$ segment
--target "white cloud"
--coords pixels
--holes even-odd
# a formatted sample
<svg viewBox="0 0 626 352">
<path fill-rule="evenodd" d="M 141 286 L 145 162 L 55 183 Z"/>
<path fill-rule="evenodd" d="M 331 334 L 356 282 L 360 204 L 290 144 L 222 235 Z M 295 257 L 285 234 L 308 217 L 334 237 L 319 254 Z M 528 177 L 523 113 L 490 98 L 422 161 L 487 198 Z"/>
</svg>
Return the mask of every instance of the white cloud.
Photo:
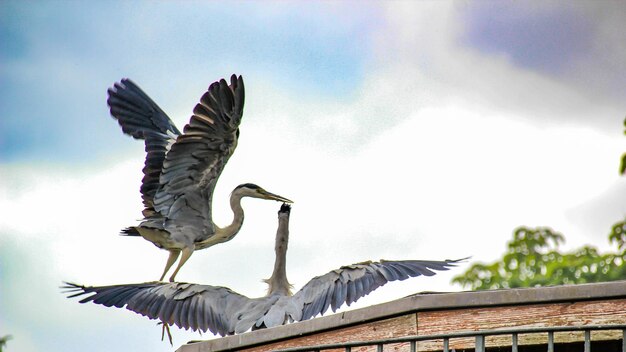
<svg viewBox="0 0 626 352">
<path fill-rule="evenodd" d="M 606 168 L 620 152 L 620 141 L 583 128 L 538 128 L 516 118 L 465 106 L 424 108 L 363 146 L 355 156 L 330 153 L 316 146 L 314 135 L 304 133 L 297 124 L 283 125 L 281 121 L 243 126 L 245 138 L 224 172 L 214 199 L 216 223 L 225 224 L 231 219 L 225 202 L 232 187 L 241 182 L 255 182 L 272 191 L 294 199 L 289 262 L 289 278 L 298 288 L 314 276 L 342 265 L 369 259 L 456 258 L 472 255 L 478 260 L 492 260 L 502 252 L 513 228 L 519 225 L 549 225 L 566 232 L 572 246 L 581 245 L 587 236 L 566 220 L 565 212 L 604 191 L 605 185 L 617 181 L 617 173 Z M 119 229 L 135 223 L 141 208 L 138 189 L 142 156 L 137 152 L 120 163 L 88 171 L 48 173 L 46 177 L 25 177 L 38 172 L 36 167 L 15 173 L 29 189 L 15 193 L 6 187 L 0 209 L 9 216 L 1 223 L 3 231 L 26 236 L 30 242 L 44 241 L 53 264 L 51 277 L 91 284 L 134 282 L 156 279 L 160 272 L 167 254 L 141 239 L 115 236 Z M 263 295 L 265 288 L 259 281 L 271 273 L 277 203 L 245 199 L 246 222 L 242 231 L 233 241 L 196 253 L 180 274 L 180 279 L 228 286 L 251 296 Z M 415 279 L 405 284 L 391 284 L 364 302 L 369 304 L 399 297 L 421 290 L 450 290 L 447 283 L 460 269 L 433 279 Z"/>
<path fill-rule="evenodd" d="M 252 182 L 294 200 L 288 261 L 288 277 L 297 289 L 314 276 L 343 265 L 370 259 L 440 259 L 473 256 L 473 260 L 490 261 L 500 256 L 516 225 L 551 226 L 567 236 L 569 248 L 603 240 L 607 229 L 603 223 L 577 221 L 603 210 L 603 195 L 621 181 L 615 170 L 623 148 L 618 107 L 602 104 L 559 81 L 516 68 L 503 57 L 492 57 L 458 46 L 454 5 L 422 3 L 415 8 L 406 3 L 387 8 L 385 25 L 371 38 L 376 50 L 361 85 L 346 102 L 330 95 L 313 99 L 276 85 L 260 71 L 247 79 L 247 106 L 238 150 L 225 169 L 214 196 L 214 221 L 222 226 L 232 220 L 227 205 L 228 193 L 239 183 Z M 10 292 L 30 291 L 28 302 L 50 302 L 47 308 L 53 318 L 68 311 L 62 325 L 70 340 L 96 338 L 107 351 L 113 349 L 99 331 L 114 322 L 114 327 L 106 331 L 128 344 L 151 344 L 153 350 L 170 348 L 154 341 L 158 331 L 153 322 L 125 311 L 80 305 L 64 299 L 53 286 L 66 279 L 86 284 L 107 284 L 155 280 L 160 274 L 168 254 L 142 239 L 116 236 L 121 228 L 135 224 L 141 212 L 139 189 L 144 148 L 138 141 L 132 153 L 91 160 L 92 164 L 62 169 L 39 165 L 3 166 L 0 170 L 0 233 L 9 234 L 6 242 L 22 250 L 27 270 L 3 267 L 3 272 L 24 273 Z M 235 240 L 195 253 L 178 276 L 182 280 L 226 286 L 249 296 L 264 295 L 265 285 L 259 282 L 271 274 L 278 203 L 245 199 L 246 223 Z M 449 279 L 463 270 L 458 269 L 429 278 L 420 278 L 387 285 L 356 305 L 369 305 L 425 290 L 450 290 Z M 192 82 L 182 90 L 191 94 L 183 103 L 158 95 L 154 98 L 181 126 L 200 93 L 188 87 L 206 87 Z M 17 306 L 5 326 L 17 332 L 28 330 L 24 322 L 38 312 L 39 306 Z M 598 130 L 591 121 L 598 116 L 617 121 L 614 135 Z M 198 337 L 173 330 L 177 343 Z M 190 73 L 174 70 L 168 74 L 188 77 Z M 580 205 L 599 199 L 590 210 Z M 616 199 L 609 206 L 626 206 Z M 26 336 L 20 348 L 32 342 Z"/>
<path fill-rule="evenodd" d="M 502 110 L 533 122 L 547 124 L 574 124 L 601 129 L 608 133 L 620 128 L 624 107 L 623 100 L 612 98 L 616 92 L 623 90 L 619 77 L 626 74 L 625 60 L 619 60 L 623 55 L 622 44 L 611 45 L 614 41 L 607 28 L 618 28 L 625 22 L 618 21 L 623 11 L 590 10 L 590 20 L 596 21 L 600 28 L 593 33 L 597 46 L 602 46 L 604 50 L 595 50 L 564 77 L 518 67 L 504 54 L 487 53 L 465 45 L 461 39 L 466 28 L 462 16 L 472 5 L 444 3 L 434 3 L 424 6 L 420 3 L 405 2 L 400 6 L 387 6 L 388 31 L 380 32 L 376 40 L 377 50 L 372 65 L 375 69 L 369 76 L 373 82 L 379 74 L 384 74 L 387 81 L 396 83 L 396 92 L 419 92 L 413 96 L 406 96 L 401 94 L 393 99 L 409 104 L 416 100 L 421 103 L 425 96 L 441 103 L 451 100 L 461 99 L 492 110 Z M 603 18 L 611 21 L 604 25 Z"/>
</svg>

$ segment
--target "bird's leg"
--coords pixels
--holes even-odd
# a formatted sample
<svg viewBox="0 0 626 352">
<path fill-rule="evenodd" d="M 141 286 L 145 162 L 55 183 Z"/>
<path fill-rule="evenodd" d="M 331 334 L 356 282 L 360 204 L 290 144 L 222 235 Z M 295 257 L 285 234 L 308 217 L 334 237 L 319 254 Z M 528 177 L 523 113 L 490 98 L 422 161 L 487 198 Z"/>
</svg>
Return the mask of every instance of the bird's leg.
<svg viewBox="0 0 626 352">
<path fill-rule="evenodd" d="M 169 250 L 169 256 L 163 273 L 159 280 L 159 281 L 163 281 L 164 278 L 166 274 L 178 257 L 181 251 L 177 249 L 171 249 L 173 250 Z"/>
<path fill-rule="evenodd" d="M 164 322 L 161 322 L 163 326 L 162 327 L 162 341 L 164 340 L 165 332 L 167 332 L 168 338 L 171 346 L 173 346 L 173 341 L 171 333 L 169 328 L 169 324 Z"/>
<path fill-rule="evenodd" d="M 184 247 L 186 248 L 182 249 L 182 253 L 181 258 L 177 267 L 172 275 L 169 280 L 171 282 L 175 282 L 175 277 L 181 268 L 190 257 L 195 249 L 192 247 Z"/>
</svg>

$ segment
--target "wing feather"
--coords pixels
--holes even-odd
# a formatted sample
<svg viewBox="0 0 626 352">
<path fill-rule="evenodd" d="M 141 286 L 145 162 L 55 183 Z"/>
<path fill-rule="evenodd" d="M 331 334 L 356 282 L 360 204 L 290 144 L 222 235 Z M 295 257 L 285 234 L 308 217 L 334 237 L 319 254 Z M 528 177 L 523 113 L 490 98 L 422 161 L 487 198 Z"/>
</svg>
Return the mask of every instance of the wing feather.
<svg viewBox="0 0 626 352">
<path fill-rule="evenodd" d="M 158 294 L 154 294 L 154 292 L 149 292 L 149 291 L 144 294 L 133 301 L 137 303 L 135 307 L 135 308 L 139 313 L 143 315 L 147 315 L 149 314 L 148 309 L 150 307 L 151 303 L 158 299 Z M 94 303 L 98 303 L 100 302 L 94 301 Z M 131 303 L 133 302 L 132 300 Z"/>
<path fill-rule="evenodd" d="M 346 302 L 347 304 L 351 304 L 352 302 L 356 301 L 356 294 L 354 285 L 354 281 L 350 280 L 343 283 L 343 284 L 347 286 L 347 295 Z M 321 310 L 325 312 L 325 309 Z"/>
<path fill-rule="evenodd" d="M 110 307 L 110 306 L 114 306 L 116 302 L 112 299 L 116 297 L 121 293 L 123 293 L 124 289 L 122 288 L 116 288 L 118 289 L 112 291 L 105 294 L 100 295 L 94 299 L 99 303 L 104 301 L 103 305 Z"/>
<path fill-rule="evenodd" d="M 107 102 L 111 114 L 118 122 L 124 133 L 129 135 L 136 139 L 143 139 L 145 144 L 146 158 L 143 170 L 144 175 L 140 190 L 145 208 L 143 212 L 146 217 L 153 215 L 155 211 L 153 201 L 154 196 L 159 185 L 159 178 L 165 156 L 169 147 L 174 141 L 177 136 L 181 134 L 172 121 L 159 106 L 130 79 L 122 79 L 119 83 L 115 83 L 113 87 L 109 89 Z"/>
<path fill-rule="evenodd" d="M 435 274 L 433 270 L 447 270 L 465 259 L 458 260 L 434 261 L 409 260 L 405 261 L 396 261 L 366 262 L 346 266 L 310 280 L 306 285 L 293 296 L 294 302 L 299 305 L 302 312 L 301 320 L 306 320 L 323 313 L 328 309 L 329 305 L 333 312 L 345 303 L 349 305 L 381 286 L 391 281 L 404 280 L 410 277 L 415 277 L 425 275 L 430 276 Z"/>
<path fill-rule="evenodd" d="M 183 307 L 185 301 L 183 300 L 181 301 L 177 301 L 174 307 L 172 314 L 173 320 L 173 324 L 180 328 L 182 328 L 183 325 L 181 317 L 181 314 Z M 139 312 L 140 314 L 144 315 L 146 315 L 141 312 Z"/>
<path fill-rule="evenodd" d="M 204 322 L 204 305 L 201 300 L 199 296 L 195 296 L 195 309 L 191 311 L 193 314 L 192 320 L 194 324 L 191 329 L 195 331 L 198 330 L 200 326 L 203 326 Z"/>
<path fill-rule="evenodd" d="M 179 316 L 178 318 L 179 324 L 177 324 L 179 328 L 183 327 L 181 328 L 189 329 L 188 315 L 191 301 L 192 301 L 192 298 L 190 298 L 182 300 L 180 305 L 181 307 L 179 313 L 178 311 Z"/>
<path fill-rule="evenodd" d="M 335 281 L 334 286 L 335 286 L 334 291 L 335 293 L 333 301 L 331 305 L 331 307 L 334 311 L 341 306 L 346 299 L 347 292 L 347 288 L 344 284 L 343 286 L 340 281 Z"/>
<path fill-rule="evenodd" d="M 206 331 L 222 335 L 245 332 L 252 328 L 277 326 L 289 321 L 302 321 L 324 313 L 330 308 L 333 312 L 345 303 L 349 305 L 387 282 L 425 275 L 434 275 L 436 271 L 448 270 L 465 259 L 458 260 L 432 261 L 415 260 L 368 262 L 349 265 L 312 279 L 292 297 L 276 295 L 250 299 L 224 287 L 183 283 L 167 283 L 159 282 L 139 284 L 88 287 L 74 284 L 66 284 L 70 298 L 87 295 L 78 302 L 83 303 L 91 302 L 109 307 L 122 307 L 152 319 L 158 319 L 164 323 L 186 329 Z"/>
<path fill-rule="evenodd" d="M 157 318 L 163 322 L 169 325 L 173 325 L 174 321 L 173 315 L 173 311 L 175 306 L 175 301 L 171 300 L 165 300 L 163 303 L 159 312 L 155 319 Z"/>
<path fill-rule="evenodd" d="M 153 283 L 118 285 L 106 286 L 85 286 L 68 283 L 64 287 L 70 293 L 69 298 L 87 295 L 78 302 L 83 303 L 91 302 L 109 307 L 114 306 L 120 308 L 125 307 L 129 310 L 152 319 L 157 319 L 169 325 L 175 325 L 180 328 L 213 332 L 223 336 L 234 333 L 237 320 L 236 316 L 244 313 L 232 314 L 228 312 L 236 312 L 246 306 L 250 299 L 227 288 L 214 286 L 178 283 L 171 283 L 155 282 Z"/>
<path fill-rule="evenodd" d="M 223 336 L 227 333 L 222 333 L 222 331 L 228 331 L 228 329 L 223 329 L 223 327 L 221 327 L 219 322 L 220 320 L 221 319 L 217 318 L 213 311 L 208 304 L 208 302 L 205 302 L 204 306 L 205 316 L 204 320 L 207 324 L 204 326 L 208 326 L 210 331 L 215 334 L 216 333 L 221 332 L 219 333 Z"/>
<path fill-rule="evenodd" d="M 117 296 L 112 298 L 110 301 L 111 306 L 113 306 L 117 308 L 121 308 L 125 305 L 125 301 L 131 296 L 134 294 L 134 290 L 127 288 L 124 289 L 126 290 L 121 291 Z"/>
<path fill-rule="evenodd" d="M 149 316 L 158 316 L 158 314 L 166 298 L 162 295 L 157 295 L 156 297 L 150 304 L 146 309 L 146 314 Z"/>
<path fill-rule="evenodd" d="M 182 225 L 183 217 L 190 212 L 197 221 L 186 225 L 194 227 L 201 233 L 207 228 L 209 232 L 214 232 L 210 209 L 212 194 L 218 178 L 237 145 L 238 129 L 243 112 L 244 87 L 242 77 L 233 75 L 229 86 L 224 79 L 211 84 L 194 109 L 194 113 L 178 138 L 166 155 L 160 177 L 160 186 L 157 190 L 154 199 L 154 207 L 162 215 L 168 219 L 167 230 L 174 233 Z"/>
</svg>

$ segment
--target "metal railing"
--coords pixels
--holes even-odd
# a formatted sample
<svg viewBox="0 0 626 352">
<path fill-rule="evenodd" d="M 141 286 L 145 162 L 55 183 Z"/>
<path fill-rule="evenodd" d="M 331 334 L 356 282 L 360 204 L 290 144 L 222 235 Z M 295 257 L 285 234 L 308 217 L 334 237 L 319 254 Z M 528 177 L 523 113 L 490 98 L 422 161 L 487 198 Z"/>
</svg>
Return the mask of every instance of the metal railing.
<svg viewBox="0 0 626 352">
<path fill-rule="evenodd" d="M 421 335 L 365 341 L 350 342 L 299 347 L 276 350 L 276 352 L 288 352 L 321 351 L 333 349 L 343 349 L 347 352 L 356 347 L 376 347 L 378 352 L 383 352 L 384 345 L 403 343 L 409 343 L 411 352 L 417 352 L 417 343 L 422 341 L 439 340 L 443 340 L 441 352 L 450 352 L 449 343 L 451 338 L 460 338 L 475 337 L 475 352 L 485 352 L 486 347 L 485 340 L 486 336 L 492 336 L 511 335 L 511 348 L 512 352 L 518 352 L 518 335 L 523 334 L 537 334 L 546 333 L 548 338 L 547 349 L 548 352 L 554 352 L 554 332 L 584 332 L 584 352 L 591 352 L 591 331 L 610 330 L 617 331 L 622 330 L 622 352 L 626 352 L 626 324 L 618 325 L 590 325 L 576 326 L 542 327 L 513 328 L 463 332 L 446 334 L 426 335 Z"/>
</svg>

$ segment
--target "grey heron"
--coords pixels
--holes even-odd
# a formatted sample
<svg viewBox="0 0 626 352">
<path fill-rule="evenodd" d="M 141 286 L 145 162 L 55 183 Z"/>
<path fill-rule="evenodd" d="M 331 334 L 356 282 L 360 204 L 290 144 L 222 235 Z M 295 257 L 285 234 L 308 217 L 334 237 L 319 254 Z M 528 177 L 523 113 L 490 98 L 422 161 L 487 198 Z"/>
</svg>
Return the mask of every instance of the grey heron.
<svg viewBox="0 0 626 352">
<path fill-rule="evenodd" d="M 244 107 L 244 84 L 241 76 L 231 75 L 230 85 L 223 79 L 210 85 L 194 109 L 189 122 L 181 133 L 171 120 L 151 98 L 129 79 L 123 79 L 108 90 L 108 103 L 111 115 L 117 120 L 124 133 L 136 139 L 144 139 L 146 156 L 142 182 L 140 190 L 144 204 L 143 219 L 138 226 L 132 226 L 122 230 L 122 235 L 141 236 L 158 247 L 170 251 L 160 282 L 167 273 L 179 256 L 181 260 L 168 281 L 173 282 L 178 272 L 195 250 L 202 249 L 231 240 L 239 231 L 245 219 L 241 201 L 244 196 L 291 203 L 287 198 L 271 193 L 256 185 L 248 183 L 237 186 L 231 193 L 230 206 L 234 214 L 232 223 L 224 227 L 217 226 L 212 220 L 212 196 L 217 181 L 226 163 L 236 148 L 239 135 L 239 127 Z"/>
<path fill-rule="evenodd" d="M 70 298 L 85 295 L 90 295 L 81 299 L 80 303 L 91 302 L 109 307 L 125 308 L 152 319 L 159 319 L 165 326 L 175 325 L 180 328 L 212 332 L 223 336 L 240 333 L 253 329 L 272 327 L 295 321 L 303 321 L 326 312 L 330 306 L 333 312 L 345 303 L 350 304 L 390 281 L 403 280 L 412 277 L 436 275 L 434 270 L 447 270 L 465 259 L 438 261 L 414 260 L 373 262 L 369 261 L 345 266 L 312 279 L 293 295 L 286 274 L 286 256 L 289 233 L 290 205 L 283 204 L 278 216 L 279 222 L 275 245 L 276 258 L 272 275 L 266 281 L 269 286 L 266 296 L 257 298 L 249 298 L 224 287 L 186 283 L 173 283 L 153 282 L 134 284 L 103 286 L 85 286 L 69 283 L 64 287 Z"/>
</svg>

